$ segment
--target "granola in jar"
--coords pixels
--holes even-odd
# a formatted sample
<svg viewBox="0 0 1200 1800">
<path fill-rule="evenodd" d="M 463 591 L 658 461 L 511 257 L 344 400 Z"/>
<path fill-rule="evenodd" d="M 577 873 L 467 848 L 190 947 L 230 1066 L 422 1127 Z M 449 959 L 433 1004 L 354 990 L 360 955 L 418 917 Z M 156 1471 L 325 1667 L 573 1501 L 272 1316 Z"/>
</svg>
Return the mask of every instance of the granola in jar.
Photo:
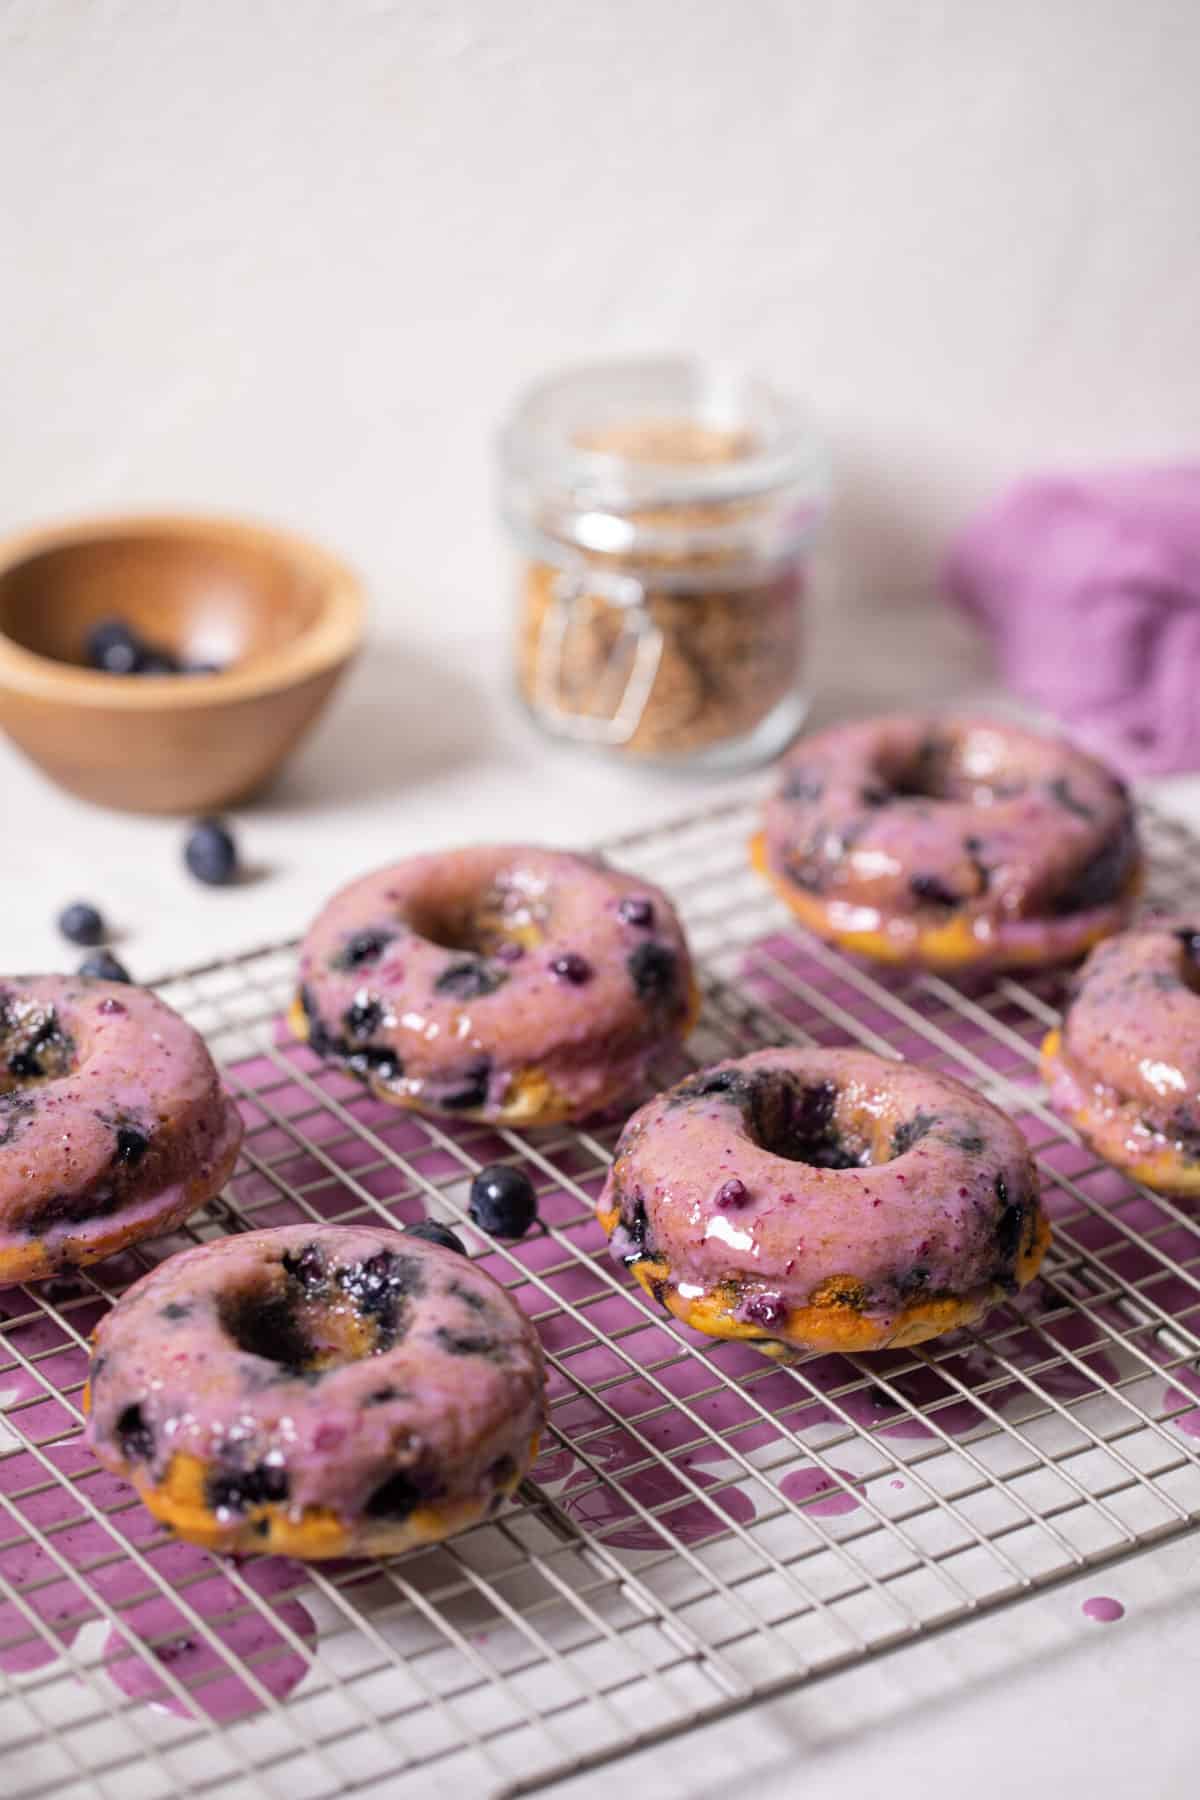
<svg viewBox="0 0 1200 1800">
<path fill-rule="evenodd" d="M 534 388 L 518 406 L 501 439 L 502 506 L 519 551 L 515 666 L 520 697 L 541 725 L 556 735 L 647 758 L 728 768 L 776 753 L 798 729 L 806 707 L 801 685 L 807 566 L 826 491 L 821 457 L 791 404 L 751 379 L 680 359 L 586 366 Z"/>
</svg>

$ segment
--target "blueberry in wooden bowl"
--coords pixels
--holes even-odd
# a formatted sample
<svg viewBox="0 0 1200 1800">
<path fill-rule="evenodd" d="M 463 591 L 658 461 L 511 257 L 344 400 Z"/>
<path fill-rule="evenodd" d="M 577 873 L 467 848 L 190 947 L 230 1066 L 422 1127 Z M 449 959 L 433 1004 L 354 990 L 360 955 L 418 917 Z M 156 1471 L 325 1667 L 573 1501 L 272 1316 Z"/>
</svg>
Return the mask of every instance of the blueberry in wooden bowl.
<svg viewBox="0 0 1200 1800">
<path fill-rule="evenodd" d="M 234 804 L 263 787 L 317 720 L 361 642 L 366 608 L 360 581 L 340 559 L 293 533 L 217 517 L 149 516 L 75 522 L 27 531 L 0 542 L 0 724 L 15 744 L 61 786 L 93 802 L 134 812 L 203 814 Z"/>
</svg>

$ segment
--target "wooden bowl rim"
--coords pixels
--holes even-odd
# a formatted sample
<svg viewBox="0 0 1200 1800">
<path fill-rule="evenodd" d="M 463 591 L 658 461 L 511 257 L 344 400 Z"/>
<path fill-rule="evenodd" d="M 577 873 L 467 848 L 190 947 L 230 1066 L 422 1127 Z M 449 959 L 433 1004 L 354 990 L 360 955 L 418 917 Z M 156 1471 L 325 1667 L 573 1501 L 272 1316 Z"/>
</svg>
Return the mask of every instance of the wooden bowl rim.
<svg viewBox="0 0 1200 1800">
<path fill-rule="evenodd" d="M 25 528 L 0 539 L 0 579 L 18 564 L 41 554 L 80 542 L 150 535 L 215 543 L 244 543 L 306 569 L 315 579 L 321 602 L 319 616 L 287 645 L 214 674 L 150 679 L 124 678 L 62 662 L 26 648 L 0 630 L 0 686 L 33 698 L 136 712 L 195 710 L 251 700 L 283 689 L 326 672 L 345 662 L 361 645 L 366 617 L 364 584 L 350 566 L 318 544 L 290 530 L 218 515 L 148 513 L 99 516 Z"/>
</svg>

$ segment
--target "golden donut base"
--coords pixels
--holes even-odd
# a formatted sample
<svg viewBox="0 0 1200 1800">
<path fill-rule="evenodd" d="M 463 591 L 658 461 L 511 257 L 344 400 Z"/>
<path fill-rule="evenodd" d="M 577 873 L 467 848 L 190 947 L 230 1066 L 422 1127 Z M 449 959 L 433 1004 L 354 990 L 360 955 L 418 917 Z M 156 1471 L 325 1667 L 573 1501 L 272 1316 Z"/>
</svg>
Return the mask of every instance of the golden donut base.
<svg viewBox="0 0 1200 1800">
<path fill-rule="evenodd" d="M 102 1231 L 83 1243 L 68 1234 L 54 1243 L 32 1238 L 26 1245 L 0 1249 L 0 1286 L 37 1281 L 101 1261 L 141 1241 L 169 1234 L 185 1222 L 192 1214 L 218 1195 L 232 1174 L 241 1148 L 242 1133 L 239 1129 L 231 1147 L 213 1171 L 184 1183 L 181 1199 L 167 1210 L 130 1222 L 115 1213 Z"/>
<path fill-rule="evenodd" d="M 344 1519 L 330 1508 L 311 1506 L 298 1510 L 282 1502 L 255 1503 L 234 1518 L 220 1518 L 204 1499 L 211 1468 L 200 1458 L 186 1452 L 175 1452 L 161 1481 L 153 1482 L 124 1465 L 119 1472 L 135 1487 L 146 1508 L 178 1538 L 221 1553 L 286 1555 L 306 1562 L 342 1557 L 383 1556 L 438 1542 L 481 1521 L 493 1512 L 498 1496 L 508 1497 L 524 1478 L 537 1453 L 537 1435 L 531 1441 L 526 1462 L 509 1481 L 483 1499 L 448 1501 L 417 1508 L 402 1521 Z"/>
<path fill-rule="evenodd" d="M 1121 899 L 1112 903 L 1113 918 L 1078 930 L 1064 947 L 1050 958 L 1034 944 L 1012 946 L 1003 950 L 979 940 L 972 931 L 970 919 L 962 913 L 940 925 L 918 927 L 901 942 L 890 937 L 885 929 L 848 930 L 833 923 L 828 903 L 798 888 L 769 865 L 765 833 L 760 831 L 749 842 L 751 866 L 765 879 L 802 925 L 823 941 L 881 964 L 927 969 L 939 973 L 962 973 L 970 970 L 1051 966 L 1078 958 L 1119 928 L 1122 918 L 1142 887 L 1142 867 L 1136 869 Z M 913 923 L 911 915 L 904 915 L 905 925 Z"/>
<path fill-rule="evenodd" d="M 531 1065 L 511 1075 L 506 1103 L 500 1109 L 441 1109 L 412 1096 L 400 1094 L 372 1077 L 366 1077 L 366 1086 L 375 1097 L 401 1109 L 432 1117 L 450 1117 L 456 1120 L 519 1129 L 558 1124 L 599 1113 L 623 1098 L 628 1090 L 624 1079 L 615 1082 L 588 1102 L 585 1114 L 579 1114 L 570 1098 L 555 1086 L 544 1070 Z M 702 999 L 694 979 L 689 990 L 687 1015 L 676 1036 L 683 1042 L 695 1027 L 701 1011 Z M 309 1023 L 298 995 L 288 1009 L 287 1023 L 298 1040 L 308 1043 Z M 343 1066 L 336 1058 L 331 1066 Z"/>
<path fill-rule="evenodd" d="M 725 1282 L 697 1297 L 683 1298 L 673 1284 L 666 1260 L 646 1257 L 630 1265 L 632 1274 L 645 1291 L 681 1322 L 713 1338 L 743 1340 L 768 1355 L 783 1359 L 798 1351 L 853 1353 L 914 1345 L 976 1321 L 1008 1296 L 1007 1289 L 990 1284 L 961 1296 L 940 1296 L 911 1304 L 884 1326 L 864 1315 L 847 1296 L 862 1288 L 856 1277 L 848 1276 L 825 1282 L 804 1306 L 790 1308 L 785 1321 L 771 1332 L 736 1316 L 742 1295 L 736 1281 Z M 1019 1255 L 1013 1272 L 1017 1286 L 1024 1286 L 1037 1275 L 1050 1240 L 1050 1225 L 1040 1207 L 1031 1243 Z M 610 1237 L 619 1217 L 618 1209 L 597 1214 L 601 1226 Z"/>
<path fill-rule="evenodd" d="M 1132 1179 L 1156 1192 L 1169 1196 L 1200 1196 L 1200 1164 L 1186 1162 L 1179 1152 L 1167 1148 L 1144 1157 L 1122 1154 L 1120 1147 L 1120 1124 L 1111 1114 L 1085 1105 L 1075 1109 L 1058 1108 L 1097 1156 Z M 1041 1048 L 1041 1074 L 1047 1087 L 1053 1087 L 1055 1073 L 1061 1061 L 1061 1031 L 1053 1028 L 1044 1039 Z M 1135 1129 L 1140 1119 L 1140 1110 L 1132 1106 L 1129 1110 L 1129 1129 Z"/>
</svg>

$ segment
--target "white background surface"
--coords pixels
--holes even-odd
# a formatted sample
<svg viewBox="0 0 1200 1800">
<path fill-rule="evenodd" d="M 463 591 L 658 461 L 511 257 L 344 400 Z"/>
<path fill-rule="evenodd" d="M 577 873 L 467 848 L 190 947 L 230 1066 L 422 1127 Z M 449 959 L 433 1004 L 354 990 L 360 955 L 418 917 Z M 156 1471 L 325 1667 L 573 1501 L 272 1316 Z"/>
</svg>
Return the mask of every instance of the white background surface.
<svg viewBox="0 0 1200 1800">
<path fill-rule="evenodd" d="M 0 746 L 5 848 L 0 880 L 4 965 L 63 965 L 50 916 L 77 893 L 99 901 L 121 927 L 120 952 L 141 976 L 295 930 L 340 877 L 406 849 L 483 834 L 591 839 L 701 800 L 694 788 L 545 750 L 507 702 L 502 566 L 490 518 L 488 436 L 518 385 L 560 360 L 607 351 L 689 347 L 742 357 L 809 398 L 834 448 L 840 490 L 813 666 L 821 714 L 973 686 L 981 669 L 962 630 L 941 615 L 931 582 L 946 531 L 1001 481 L 1029 467 L 1194 452 L 1200 411 L 1200 256 L 1194 206 L 1200 147 L 1200 10 L 1192 0 L 1017 0 L 1002 7 L 871 0 L 607 0 L 394 0 L 0 0 L 0 528 L 76 510 L 171 505 L 231 509 L 298 525 L 356 560 L 375 596 L 375 642 L 336 710 L 275 793 L 243 819 L 243 845 L 262 878 L 228 893 L 198 892 L 179 870 L 176 826 L 94 813 L 57 794 Z M 931 1785 L 996 1796 L 1086 1779 L 1094 1796 L 1192 1794 L 1200 1547 L 1187 1543 L 1021 1607 L 638 1764 L 643 1792 L 924 1796 Z M 1078 1604 L 1095 1591 L 1124 1598 L 1130 1616 L 1112 1628 L 1086 1624 Z M 635 1778 L 623 1769 L 590 1784 L 615 1793 Z"/>
</svg>

